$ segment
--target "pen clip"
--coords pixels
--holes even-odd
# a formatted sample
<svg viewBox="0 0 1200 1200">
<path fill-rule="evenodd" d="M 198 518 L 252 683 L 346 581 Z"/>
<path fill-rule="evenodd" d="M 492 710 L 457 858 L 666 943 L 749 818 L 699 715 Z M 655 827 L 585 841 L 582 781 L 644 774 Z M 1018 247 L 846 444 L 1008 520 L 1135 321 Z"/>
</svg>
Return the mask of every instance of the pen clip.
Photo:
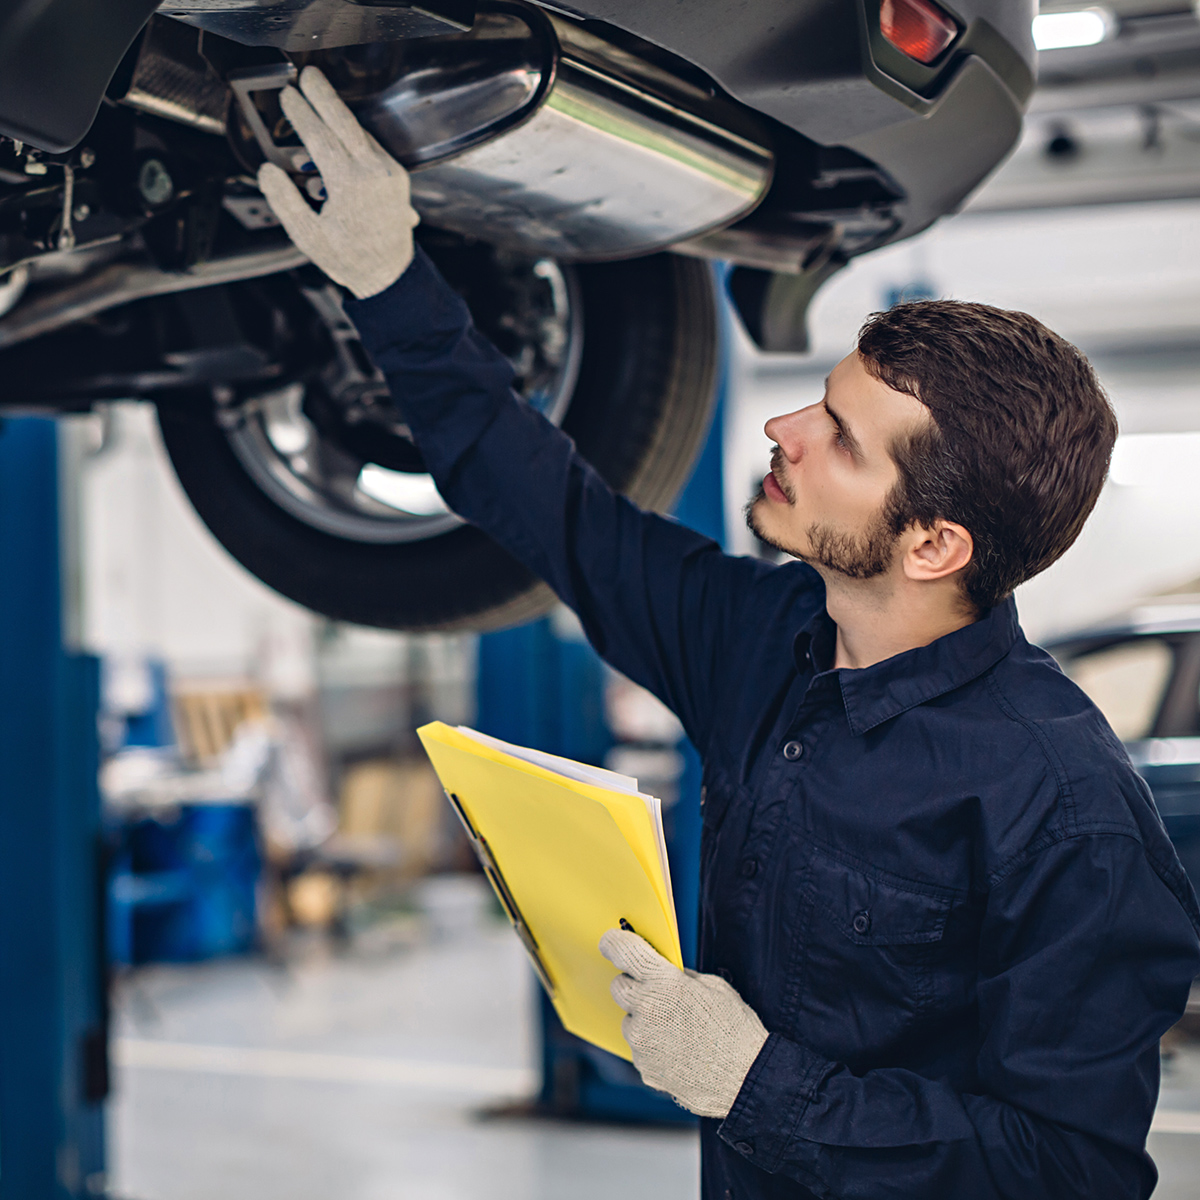
<svg viewBox="0 0 1200 1200">
<path fill-rule="evenodd" d="M 501 905 L 519 937 L 543 986 L 552 999 L 556 990 L 541 955 L 539 947 L 520 910 L 486 840 L 477 832 L 457 795 L 447 791 L 446 795 L 464 827 L 471 845 Z"/>
<path fill-rule="evenodd" d="M 452 807 L 459 819 L 473 846 L 478 836 L 457 795 L 444 789 L 445 794 Z"/>
<path fill-rule="evenodd" d="M 529 956 L 540 979 L 548 994 L 553 997 L 556 990 L 541 955 L 537 942 L 527 924 L 485 839 L 479 836 L 476 841 L 478 851 L 486 873 L 494 889 Z"/>
</svg>

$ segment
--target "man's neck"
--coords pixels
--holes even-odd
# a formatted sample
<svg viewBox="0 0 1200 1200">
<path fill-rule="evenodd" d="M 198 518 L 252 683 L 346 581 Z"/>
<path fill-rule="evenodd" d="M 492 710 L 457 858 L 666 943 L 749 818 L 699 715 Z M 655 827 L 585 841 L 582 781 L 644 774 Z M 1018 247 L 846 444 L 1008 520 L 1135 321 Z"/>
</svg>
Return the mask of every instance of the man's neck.
<svg viewBox="0 0 1200 1200">
<path fill-rule="evenodd" d="M 904 580 L 898 583 L 886 577 L 865 581 L 850 579 L 822 570 L 826 585 L 826 609 L 837 627 L 834 667 L 858 669 L 867 667 L 909 650 L 926 645 L 973 622 L 977 617 L 962 604 L 956 587 L 943 588 Z"/>
</svg>

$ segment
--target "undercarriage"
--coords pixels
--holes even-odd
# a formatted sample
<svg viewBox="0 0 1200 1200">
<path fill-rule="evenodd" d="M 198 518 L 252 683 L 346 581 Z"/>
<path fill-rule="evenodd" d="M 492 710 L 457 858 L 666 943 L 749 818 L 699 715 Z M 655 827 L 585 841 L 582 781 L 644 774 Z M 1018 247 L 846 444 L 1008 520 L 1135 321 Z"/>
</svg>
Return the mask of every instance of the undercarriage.
<svg viewBox="0 0 1200 1200">
<path fill-rule="evenodd" d="M 855 256 L 916 231 L 959 202 L 1015 140 L 1031 77 L 995 6 L 947 29 L 948 46 L 930 66 L 901 54 L 878 33 L 889 6 L 805 4 L 797 33 L 824 38 L 823 66 L 801 58 L 783 81 L 764 59 L 752 83 L 715 30 L 682 29 L 671 44 L 653 22 L 659 6 L 605 15 L 510 0 L 369 4 L 343 0 L 195 1 L 151 14 L 127 0 L 101 21 L 78 0 L 54 0 L 39 19 L 58 20 L 66 38 L 0 15 L 0 214 L 0 362 L 6 411 L 84 412 L 108 400 L 137 397 L 157 403 L 167 445 L 192 500 L 228 550 L 274 587 L 334 617 L 409 628 L 499 624 L 539 610 L 549 596 L 508 562 L 490 572 L 507 582 L 480 598 L 453 582 L 470 560 L 422 583 L 413 559 L 390 610 L 366 609 L 350 595 L 354 571 L 376 572 L 385 552 L 437 558 L 472 536 L 443 505 L 404 426 L 402 398 L 391 397 L 342 311 L 339 293 L 289 242 L 255 183 L 264 161 L 280 166 L 319 205 L 324 185 L 280 109 L 280 94 L 308 64 L 319 67 L 378 141 L 410 171 L 422 243 L 469 302 L 478 324 L 511 358 L 524 396 L 574 433 L 597 468 L 642 505 L 665 506 L 682 485 L 706 431 L 716 380 L 715 260 L 728 262 L 727 287 L 746 329 L 764 350 L 803 351 L 807 305 L 821 284 Z M 229 494 L 232 477 L 271 517 L 247 542 L 240 527 L 221 529 L 209 493 Z M 298 528 L 315 569 L 308 583 L 274 567 L 283 530 Z M 779 46 L 768 4 L 725 37 Z M 36 88 L 34 72 L 59 73 L 68 64 L 71 88 Z M 623 397 L 600 351 L 634 373 Z M 94 61 L 108 55 L 116 67 L 97 91 Z M 623 445 L 612 440 L 612 425 L 644 431 Z"/>
</svg>

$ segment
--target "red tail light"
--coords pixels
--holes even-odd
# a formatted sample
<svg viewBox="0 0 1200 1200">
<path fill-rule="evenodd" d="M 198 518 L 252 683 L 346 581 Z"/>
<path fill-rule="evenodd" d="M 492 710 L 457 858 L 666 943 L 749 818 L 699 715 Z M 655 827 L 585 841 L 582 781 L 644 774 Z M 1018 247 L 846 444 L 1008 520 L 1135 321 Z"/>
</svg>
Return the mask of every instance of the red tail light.
<svg viewBox="0 0 1200 1200">
<path fill-rule="evenodd" d="M 904 54 L 924 64 L 931 64 L 951 45 L 958 33 L 958 27 L 950 16 L 928 0 L 880 0 L 880 30 L 885 39 Z"/>
</svg>

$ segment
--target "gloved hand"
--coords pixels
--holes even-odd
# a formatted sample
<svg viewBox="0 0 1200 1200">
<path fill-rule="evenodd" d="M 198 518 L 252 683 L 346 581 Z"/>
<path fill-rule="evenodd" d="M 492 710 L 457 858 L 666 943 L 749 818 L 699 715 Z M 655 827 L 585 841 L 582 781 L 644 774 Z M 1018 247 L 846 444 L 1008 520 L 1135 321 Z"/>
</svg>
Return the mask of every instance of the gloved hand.
<svg viewBox="0 0 1200 1200">
<path fill-rule="evenodd" d="M 630 1046 L 635 1066 L 648 1086 L 667 1092 L 683 1107 L 700 1116 L 722 1118 L 728 1115 L 747 1073 L 769 1035 L 759 1019 L 731 985 L 718 976 L 678 970 L 635 933 L 612 928 L 600 940 L 600 952 L 624 973 L 615 978 L 610 989 L 617 1004 L 628 1013 L 622 1023 L 622 1032 Z"/>
<path fill-rule="evenodd" d="M 412 229 L 420 219 L 411 205 L 408 173 L 362 127 L 319 70 L 308 65 L 300 76 L 300 91 L 288 86 L 281 95 L 282 109 L 305 146 L 321 176 L 327 197 L 316 213 L 285 171 L 268 162 L 259 168 L 259 187 L 295 245 L 329 276 L 362 299 L 383 291 L 405 271 L 413 256 Z"/>
</svg>

